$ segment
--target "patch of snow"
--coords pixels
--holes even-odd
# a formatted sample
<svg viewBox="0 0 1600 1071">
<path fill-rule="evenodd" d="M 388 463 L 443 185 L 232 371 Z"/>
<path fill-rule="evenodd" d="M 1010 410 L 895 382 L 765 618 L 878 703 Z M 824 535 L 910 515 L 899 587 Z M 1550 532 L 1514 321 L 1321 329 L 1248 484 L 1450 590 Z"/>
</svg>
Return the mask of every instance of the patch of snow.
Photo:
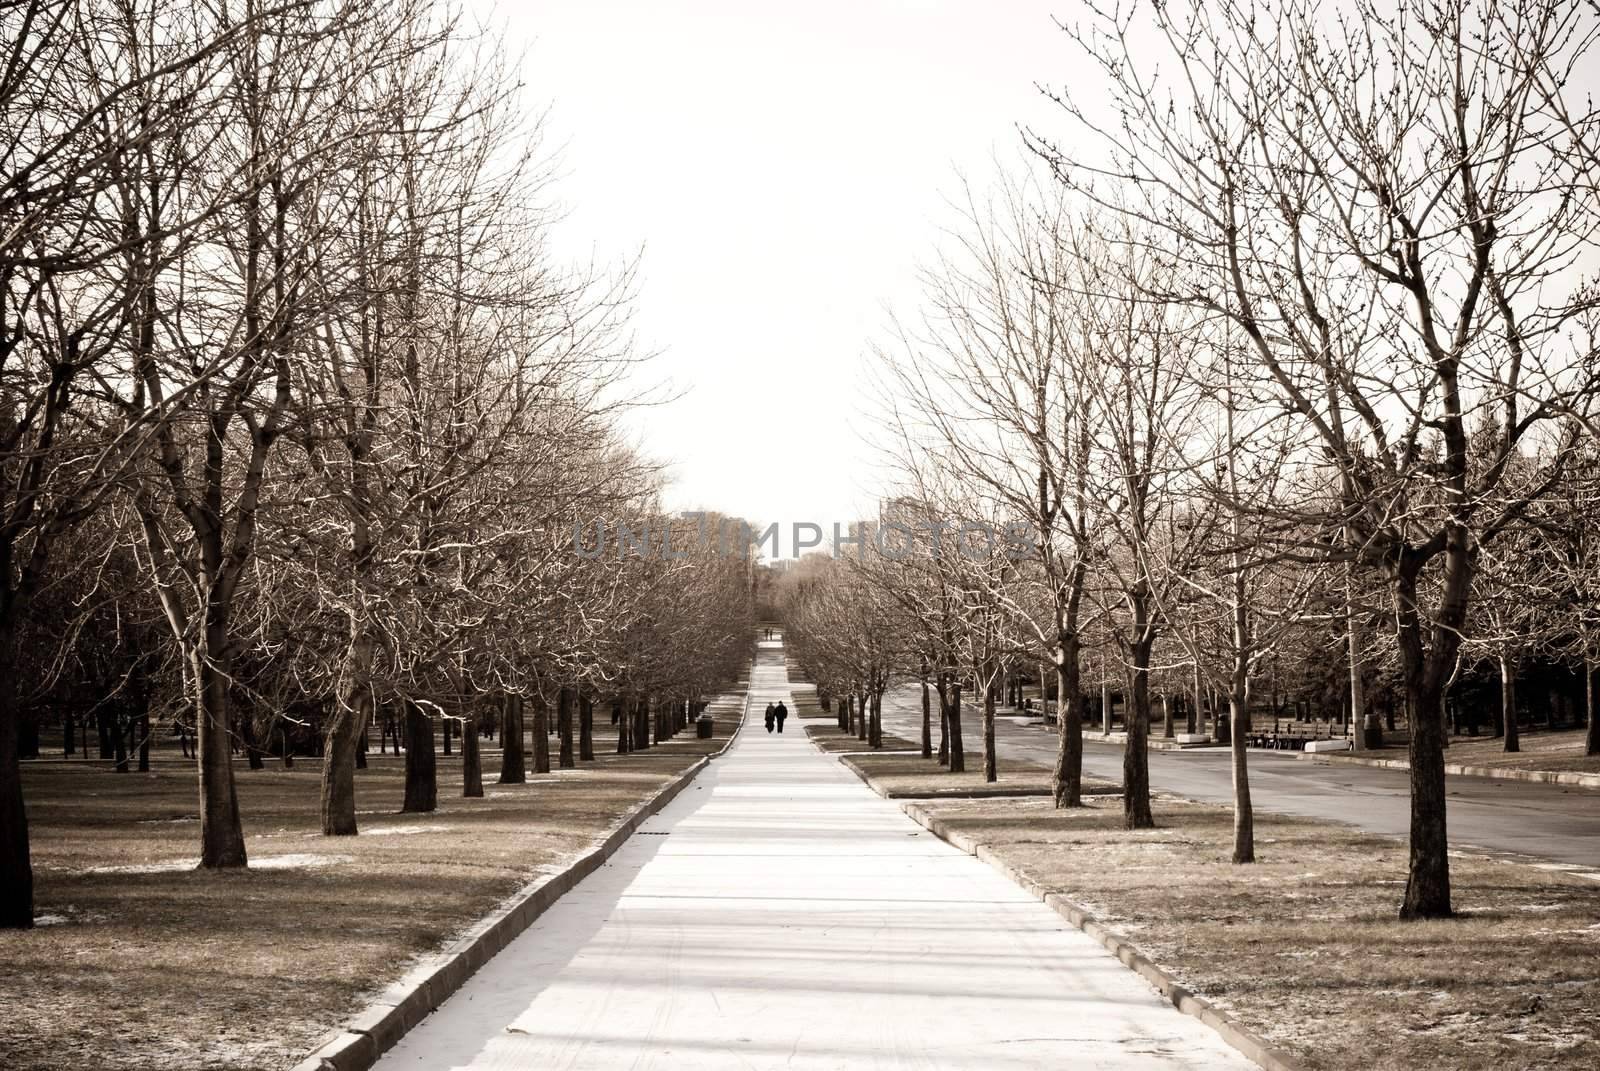
<svg viewBox="0 0 1600 1071">
<path fill-rule="evenodd" d="M 71 921 L 68 916 L 59 914 L 48 913 L 35 916 L 33 922 L 36 927 L 42 927 L 66 924 Z"/>
<path fill-rule="evenodd" d="M 443 831 L 450 827 L 442 825 L 396 825 L 362 830 L 360 836 L 405 835 Z"/>
<path fill-rule="evenodd" d="M 84 872 L 94 874 L 144 874 L 185 871 L 199 866 L 199 857 L 171 861 L 140 864 L 104 865 L 87 868 Z"/>
<path fill-rule="evenodd" d="M 249 869 L 285 869 L 324 866 L 348 860 L 348 855 L 324 855 L 309 853 L 289 853 L 275 856 L 257 856 L 249 861 Z M 97 874 L 145 874 L 178 872 L 196 869 L 201 861 L 197 858 L 185 858 L 176 860 L 138 864 L 114 865 L 92 867 L 83 872 Z"/>
<path fill-rule="evenodd" d="M 250 861 L 251 869 L 285 869 L 319 867 L 333 865 L 347 861 L 352 857 L 345 855 L 334 855 L 310 853 L 289 853 L 284 855 L 261 857 Z"/>
</svg>

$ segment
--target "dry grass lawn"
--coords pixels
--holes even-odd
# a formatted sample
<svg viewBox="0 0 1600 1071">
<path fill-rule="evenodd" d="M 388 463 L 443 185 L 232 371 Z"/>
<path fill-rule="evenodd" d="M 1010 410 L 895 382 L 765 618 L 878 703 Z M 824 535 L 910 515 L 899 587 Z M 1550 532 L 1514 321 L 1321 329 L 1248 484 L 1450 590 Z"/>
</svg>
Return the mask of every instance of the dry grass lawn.
<svg viewBox="0 0 1600 1071">
<path fill-rule="evenodd" d="M 1049 796 L 1051 792 L 1052 769 L 1035 763 L 1001 760 L 997 770 L 997 780 L 993 783 L 984 781 L 981 756 L 967 755 L 967 770 L 953 774 L 916 753 L 853 754 L 845 761 L 890 798 L 928 798 L 969 796 L 978 793 Z M 1119 786 L 1094 779 L 1085 779 L 1083 790 L 1087 794 L 1121 791 Z"/>
<path fill-rule="evenodd" d="M 873 750 L 867 743 L 839 730 L 835 722 L 824 724 L 811 724 L 802 726 L 808 738 L 823 751 L 832 754 L 848 752 L 867 752 Z M 883 735 L 883 751 L 918 751 L 921 743 L 885 731 Z M 794 726 L 790 726 L 788 731 L 793 731 Z"/>
<path fill-rule="evenodd" d="M 151 774 L 114 774 L 109 763 L 49 761 L 23 764 L 41 926 L 30 932 L 0 932 L 0 1067 L 10 1071 L 283 1068 L 294 1064 L 420 954 L 435 949 L 528 881 L 583 852 L 667 781 L 726 740 L 727 725 L 710 741 L 695 740 L 692 730 L 665 745 L 618 757 L 610 726 L 596 726 L 597 761 L 509 786 L 496 785 L 500 751 L 484 747 L 485 798 L 461 799 L 459 755 L 439 758 L 439 810 L 430 814 L 399 815 L 404 783 L 400 759 L 371 755 L 371 767 L 356 776 L 361 836 L 329 839 L 318 833 L 318 760 L 300 759 L 293 770 L 235 768 L 252 868 L 238 873 L 197 872 L 198 826 L 194 768 L 174 751 L 155 755 Z"/>
<path fill-rule="evenodd" d="M 1516 769 L 1591 772 L 1600 773 L 1600 756 L 1584 755 L 1585 730 L 1531 731 L 1524 729 L 1519 736 L 1520 752 L 1505 753 L 1503 739 L 1488 737 L 1463 738 L 1455 736 L 1445 754 L 1447 763 Z M 1394 757 L 1405 758 L 1402 751 Z"/>
<path fill-rule="evenodd" d="M 1460 855 L 1451 863 L 1458 919 L 1404 924 L 1395 918 L 1406 868 L 1406 847 L 1394 840 L 1315 820 L 1257 816 L 1258 864 L 1240 867 L 1230 864 L 1231 813 L 1225 808 L 1159 798 L 1155 831 L 1124 832 L 1119 799 L 1111 796 L 1081 810 L 1059 811 L 1037 798 L 929 802 L 918 806 L 990 848 L 1033 879 L 1081 904 L 1193 989 L 1227 1008 L 1251 1028 L 1314 1069 L 1478 1071 L 1600 1067 L 1600 880 L 1492 858 Z"/>
</svg>

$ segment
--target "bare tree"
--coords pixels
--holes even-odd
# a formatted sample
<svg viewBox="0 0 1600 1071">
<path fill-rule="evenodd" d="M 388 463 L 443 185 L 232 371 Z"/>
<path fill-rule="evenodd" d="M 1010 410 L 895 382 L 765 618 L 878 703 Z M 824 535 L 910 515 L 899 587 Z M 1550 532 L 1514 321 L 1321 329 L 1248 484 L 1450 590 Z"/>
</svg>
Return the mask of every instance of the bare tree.
<svg viewBox="0 0 1600 1071">
<path fill-rule="evenodd" d="M 1474 548 L 1508 527 L 1559 474 L 1567 445 L 1550 421 L 1591 388 L 1560 327 L 1576 313 L 1570 270 L 1592 236 L 1592 217 L 1564 192 L 1582 184 L 1545 108 L 1541 85 L 1593 50 L 1579 6 L 1522 0 L 1481 9 L 1456 0 L 1407 0 L 1399 9 L 1363 0 L 1336 25 L 1319 18 L 1315 4 L 1292 2 L 1262 16 L 1246 5 L 1161 5 L 1148 18 L 1172 77 L 1158 77 L 1129 39 L 1132 12 L 1101 9 L 1077 36 L 1105 73 L 1124 121 L 1113 125 L 1062 97 L 1068 112 L 1108 150 L 1101 159 L 1039 145 L 1073 189 L 1154 229 L 1184 268 L 1160 296 L 1230 318 L 1249 341 L 1254 363 L 1303 437 L 1309 504 L 1299 521 L 1306 532 L 1351 533 L 1344 542 L 1318 537 L 1306 546 L 1322 562 L 1352 557 L 1386 576 L 1412 724 L 1411 856 L 1403 917 L 1439 917 L 1451 913 L 1443 764 L 1442 694 L 1456 667 L 1472 578 Z M 1511 459 L 1531 450 L 1547 460 L 1543 472 L 1509 496 L 1500 493 Z M 1493 412 L 1496 435 L 1475 455 L 1466 424 L 1470 411 Z M 1312 494 L 1319 464 L 1333 468 L 1343 486 L 1338 497 Z"/>
</svg>

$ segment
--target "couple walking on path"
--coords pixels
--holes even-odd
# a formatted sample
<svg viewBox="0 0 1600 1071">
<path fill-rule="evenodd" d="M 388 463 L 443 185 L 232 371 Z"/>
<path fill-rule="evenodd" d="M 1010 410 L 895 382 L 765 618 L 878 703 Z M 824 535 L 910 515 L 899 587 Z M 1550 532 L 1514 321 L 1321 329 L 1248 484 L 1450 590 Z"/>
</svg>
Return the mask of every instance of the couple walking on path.
<svg viewBox="0 0 1600 1071">
<path fill-rule="evenodd" d="M 765 722 L 766 728 L 769 733 L 773 731 L 775 724 L 778 732 L 783 732 L 783 725 L 788 715 L 788 709 L 780 700 L 777 704 L 768 703 L 765 713 Z"/>
</svg>

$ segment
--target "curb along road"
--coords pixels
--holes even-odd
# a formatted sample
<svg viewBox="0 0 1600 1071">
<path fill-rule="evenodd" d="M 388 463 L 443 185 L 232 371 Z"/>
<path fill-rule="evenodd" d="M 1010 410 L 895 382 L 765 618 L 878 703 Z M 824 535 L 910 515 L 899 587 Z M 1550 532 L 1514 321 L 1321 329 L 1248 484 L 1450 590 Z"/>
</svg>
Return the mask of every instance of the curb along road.
<svg viewBox="0 0 1600 1071">
<path fill-rule="evenodd" d="M 1509 768 L 1446 763 L 1444 768 L 1446 775 L 1467 776 L 1550 784 L 1600 790 L 1600 774 L 1569 771 L 1525 770 Z M 1410 769 L 1409 761 L 1400 759 L 1385 759 L 1338 755 L 1320 756 L 1331 764 L 1342 764 L 1406 770 Z M 1302 756 L 1307 761 L 1315 761 L 1319 756 Z"/>
<path fill-rule="evenodd" d="M 466 930 L 442 949 L 425 957 L 380 994 L 339 1032 L 295 1066 L 291 1071 L 367 1071 L 390 1049 L 562 896 L 613 856 L 644 821 L 656 814 L 681 793 L 712 760 L 726 752 L 744 726 L 748 716 L 754 665 L 752 661 L 740 720 L 717 750 L 699 759 L 639 805 L 595 847 L 581 855 L 561 871 L 530 884 Z"/>
</svg>

